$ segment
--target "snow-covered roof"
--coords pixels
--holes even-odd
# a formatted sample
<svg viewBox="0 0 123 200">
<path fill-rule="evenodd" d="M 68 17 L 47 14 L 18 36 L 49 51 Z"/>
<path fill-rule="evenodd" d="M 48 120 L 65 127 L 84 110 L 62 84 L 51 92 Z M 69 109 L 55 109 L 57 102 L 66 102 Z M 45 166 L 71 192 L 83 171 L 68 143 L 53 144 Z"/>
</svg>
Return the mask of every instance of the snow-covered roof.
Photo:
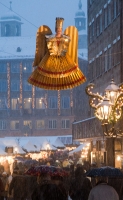
<svg viewBox="0 0 123 200">
<path fill-rule="evenodd" d="M 16 153 L 17 151 L 17 153 L 21 154 L 25 154 L 25 150 L 24 152 L 23 150 L 18 144 L 15 148 L 16 148 L 16 152 L 15 149 L 14 149 L 14 153 Z"/>
<path fill-rule="evenodd" d="M 7 154 L 4 150 L 0 148 L 0 155 L 7 155 Z"/>
<path fill-rule="evenodd" d="M 44 142 L 41 147 L 41 150 L 55 150 L 58 149 L 51 144 L 52 143 Z"/>
<path fill-rule="evenodd" d="M 73 155 L 71 154 L 76 153 L 80 151 L 86 146 L 87 146 L 87 143 L 84 143 L 82 144 L 72 151 L 68 153 L 70 154 L 68 155 Z"/>
<path fill-rule="evenodd" d="M 36 152 L 41 151 L 35 147 L 34 144 L 29 141 L 23 146 L 23 149 L 27 150 L 27 152 Z"/>
<path fill-rule="evenodd" d="M 36 45 L 36 38 L 35 36 L 25 37 L 17 36 L 19 37 L 0 37 L 0 57 L 1 61 L 3 58 L 4 60 L 7 59 L 23 59 L 21 58 L 30 59 L 28 58 L 32 59 L 34 58 Z"/>
<path fill-rule="evenodd" d="M 53 143 L 54 146 L 58 148 L 58 147 L 61 148 L 65 148 L 65 146 L 59 138 L 57 138 Z"/>
<path fill-rule="evenodd" d="M 5 146 L 6 147 L 16 147 L 18 144 L 15 139 L 10 137 L 9 139 L 5 138 L 0 138 L 0 142 L 1 140 L 2 142 Z M 0 146 L 1 146 L 1 145 L 0 144 Z"/>
<path fill-rule="evenodd" d="M 13 147 L 14 149 L 14 154 L 16 150 L 16 152 L 22 154 L 26 153 L 22 150 L 25 149 L 29 152 L 39 152 L 41 150 L 47 150 L 47 148 L 50 148 L 52 150 L 56 150 L 58 148 L 65 148 L 65 145 L 68 145 L 73 143 L 72 139 L 72 135 L 65 135 L 63 136 L 49 136 L 43 137 L 45 136 L 26 137 L 10 137 L 0 138 L 0 149 L 2 149 L 4 153 L 5 151 L 5 147 Z M 75 141 L 74 143 L 79 143 Z"/>
</svg>

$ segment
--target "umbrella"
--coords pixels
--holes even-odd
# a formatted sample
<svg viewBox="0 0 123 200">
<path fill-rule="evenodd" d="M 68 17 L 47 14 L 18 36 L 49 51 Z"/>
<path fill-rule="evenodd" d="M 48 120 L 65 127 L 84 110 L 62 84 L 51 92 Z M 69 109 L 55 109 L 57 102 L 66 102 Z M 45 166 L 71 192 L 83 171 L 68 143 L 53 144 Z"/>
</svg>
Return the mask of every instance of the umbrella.
<svg viewBox="0 0 123 200">
<path fill-rule="evenodd" d="M 29 175 L 33 175 L 35 176 L 39 175 L 48 174 L 52 177 L 63 177 L 68 176 L 68 172 L 67 172 L 61 168 L 56 167 L 54 166 L 40 165 L 41 166 L 32 167 L 25 172 L 25 174 Z"/>
<path fill-rule="evenodd" d="M 33 165 L 38 164 L 38 161 L 36 160 L 30 160 L 32 159 L 24 161 L 24 164 L 28 166 L 32 165 L 35 164 Z"/>
<path fill-rule="evenodd" d="M 86 176 L 91 177 L 122 177 L 123 179 L 123 174 L 120 169 L 108 166 L 104 166 L 106 167 L 96 168 L 92 169 L 86 172 Z"/>
</svg>

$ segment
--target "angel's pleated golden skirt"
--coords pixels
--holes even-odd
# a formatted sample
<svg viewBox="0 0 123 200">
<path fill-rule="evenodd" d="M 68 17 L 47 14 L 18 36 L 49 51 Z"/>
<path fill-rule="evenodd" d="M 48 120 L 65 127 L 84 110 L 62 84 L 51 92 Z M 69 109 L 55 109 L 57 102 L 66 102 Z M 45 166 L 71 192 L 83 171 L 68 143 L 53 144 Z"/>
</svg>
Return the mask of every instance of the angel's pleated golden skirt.
<svg viewBox="0 0 123 200">
<path fill-rule="evenodd" d="M 49 90 L 63 90 L 73 88 L 80 85 L 81 84 L 86 81 L 86 78 L 85 77 L 78 67 L 77 66 L 76 70 L 66 77 L 54 78 L 53 78 L 46 76 L 43 75 L 38 72 L 38 68 L 36 68 L 29 78 L 28 81 L 31 84 L 37 87 L 42 88 Z"/>
<path fill-rule="evenodd" d="M 76 71 L 77 65 L 72 61 L 71 57 L 67 54 L 64 56 L 49 55 L 49 53 L 47 53 L 39 64 L 38 67 L 38 72 L 43 75 L 48 77 L 55 78 L 65 77 L 69 75 L 73 72 Z"/>
<path fill-rule="evenodd" d="M 49 53 L 47 53 L 41 61 L 37 67 L 31 75 L 28 80 L 29 83 L 37 87 L 42 88 L 49 90 L 62 90 L 66 89 L 73 88 L 81 84 L 87 80 L 77 65 L 72 61 L 71 57 L 67 54 L 64 56 L 57 56 L 49 55 Z"/>
</svg>

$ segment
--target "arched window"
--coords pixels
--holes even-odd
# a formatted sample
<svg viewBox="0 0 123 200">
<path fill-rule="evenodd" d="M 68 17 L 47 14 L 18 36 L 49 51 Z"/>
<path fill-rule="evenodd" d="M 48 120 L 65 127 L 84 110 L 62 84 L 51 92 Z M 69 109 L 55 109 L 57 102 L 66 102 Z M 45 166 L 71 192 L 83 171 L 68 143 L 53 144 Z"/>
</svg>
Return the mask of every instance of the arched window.
<svg viewBox="0 0 123 200">
<path fill-rule="evenodd" d="M 10 25 L 7 24 L 5 27 L 5 36 L 10 36 Z"/>
<path fill-rule="evenodd" d="M 16 36 L 19 36 L 19 27 L 20 26 L 16 25 Z"/>
</svg>

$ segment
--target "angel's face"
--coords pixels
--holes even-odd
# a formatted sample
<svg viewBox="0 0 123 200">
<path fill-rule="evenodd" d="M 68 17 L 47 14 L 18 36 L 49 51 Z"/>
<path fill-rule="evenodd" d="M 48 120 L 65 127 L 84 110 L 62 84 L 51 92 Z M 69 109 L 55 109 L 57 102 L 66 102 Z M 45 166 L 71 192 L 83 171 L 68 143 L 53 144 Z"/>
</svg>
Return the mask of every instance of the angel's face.
<svg viewBox="0 0 123 200">
<path fill-rule="evenodd" d="M 58 27 L 56 30 L 56 37 L 61 37 L 62 33 L 62 28 Z"/>
</svg>

